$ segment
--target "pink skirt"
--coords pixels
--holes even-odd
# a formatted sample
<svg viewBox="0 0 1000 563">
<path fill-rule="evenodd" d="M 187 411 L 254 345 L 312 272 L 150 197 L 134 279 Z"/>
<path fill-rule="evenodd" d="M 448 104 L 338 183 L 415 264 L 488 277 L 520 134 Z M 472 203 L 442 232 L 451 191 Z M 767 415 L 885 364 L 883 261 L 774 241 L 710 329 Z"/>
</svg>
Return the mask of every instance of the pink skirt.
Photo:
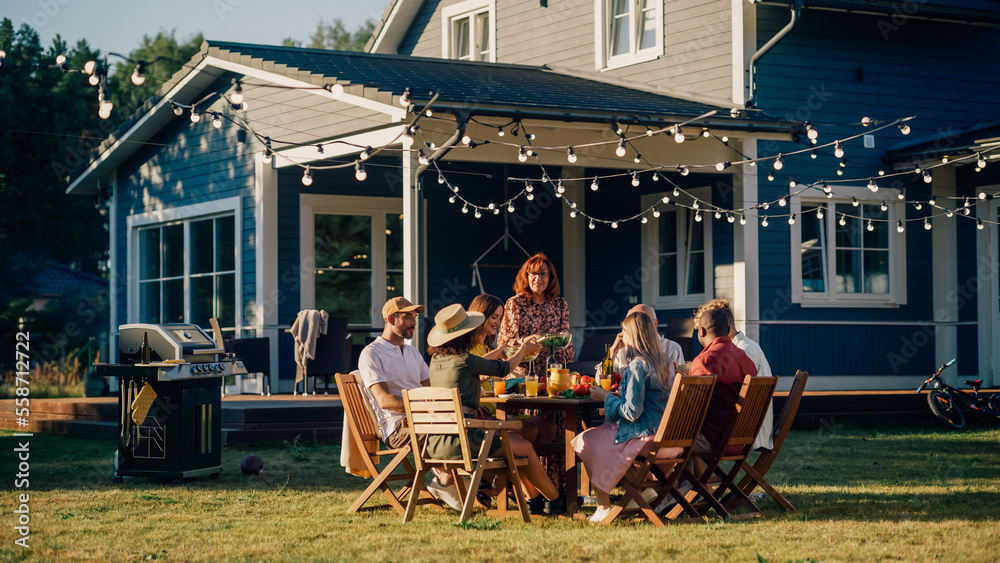
<svg viewBox="0 0 1000 563">
<path fill-rule="evenodd" d="M 644 446 L 655 437 L 650 436 L 635 438 L 619 444 L 614 443 L 618 425 L 611 423 L 605 423 L 600 426 L 588 429 L 573 439 L 572 445 L 578 457 L 589 470 L 592 484 L 603 491 L 608 492 L 615 488 Z"/>
</svg>

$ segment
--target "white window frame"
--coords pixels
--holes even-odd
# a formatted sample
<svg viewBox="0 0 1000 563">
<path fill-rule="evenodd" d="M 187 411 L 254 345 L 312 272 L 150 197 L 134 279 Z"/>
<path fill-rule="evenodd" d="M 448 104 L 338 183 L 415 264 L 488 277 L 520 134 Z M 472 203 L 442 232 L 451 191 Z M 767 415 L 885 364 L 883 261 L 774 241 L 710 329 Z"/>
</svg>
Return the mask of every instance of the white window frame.
<svg viewBox="0 0 1000 563">
<path fill-rule="evenodd" d="M 139 319 L 140 229 L 155 226 L 167 226 L 180 223 L 184 223 L 185 258 L 194 250 L 188 249 L 190 222 L 230 215 L 234 217 L 235 243 L 235 291 L 234 300 L 236 311 L 233 327 L 221 327 L 228 332 L 231 328 L 238 336 L 243 327 L 242 273 L 242 209 L 240 197 L 232 197 L 184 206 L 131 215 L 127 219 L 127 255 L 129 259 L 128 271 L 127 316 L 129 323 L 138 323 Z M 189 259 L 184 259 L 184 318 L 189 320 L 191 315 L 190 294 L 190 283 L 191 277 Z"/>
<path fill-rule="evenodd" d="M 456 47 L 453 43 L 453 33 L 455 21 L 470 17 L 470 37 L 474 45 L 478 39 L 475 26 L 475 16 L 487 11 L 488 15 L 487 24 L 490 30 L 489 43 L 487 47 L 489 62 L 496 62 L 496 32 L 497 28 L 496 19 L 496 0 L 467 0 L 443 8 L 441 15 L 442 39 L 442 59 L 456 59 Z M 474 49 L 470 49 L 470 56 L 478 55 Z M 470 60 L 479 61 L 480 59 L 471 58 Z"/>
<path fill-rule="evenodd" d="M 713 273 L 712 214 L 703 210 L 701 226 L 704 230 L 704 281 L 705 293 L 687 294 L 687 275 L 680 276 L 681 282 L 678 286 L 678 296 L 659 296 L 658 219 L 650 216 L 648 222 L 642 225 L 641 234 L 643 269 L 649 272 L 648 279 L 643 281 L 643 302 L 659 309 L 697 308 L 715 294 L 715 281 Z M 664 196 L 675 200 L 670 192 L 642 196 L 641 201 L 642 210 L 656 204 L 661 211 L 676 211 L 682 214 L 688 210 L 683 207 L 675 207 L 661 203 Z M 706 187 L 684 190 L 703 202 L 711 202 L 711 188 Z M 678 264 L 686 273 L 689 253 L 686 248 L 679 248 Z M 687 222 L 685 218 L 678 222 L 678 241 L 685 241 Z"/>
<path fill-rule="evenodd" d="M 638 43 L 639 39 L 637 14 L 640 13 L 642 0 L 629 0 L 631 4 L 630 19 L 632 45 L 629 54 L 615 56 L 611 56 L 612 18 L 611 11 L 614 0 L 594 0 L 595 26 L 595 69 L 600 70 L 610 70 L 653 60 L 664 55 L 664 0 L 652 0 L 656 30 L 655 35 L 656 41 L 655 45 L 642 50 L 638 50 Z"/>
<path fill-rule="evenodd" d="M 836 254 L 832 241 L 838 216 L 828 210 L 825 215 L 827 239 L 824 266 L 824 292 L 803 292 L 802 287 L 801 234 L 801 220 L 790 227 L 791 249 L 791 288 L 792 302 L 799 304 L 804 308 L 813 307 L 896 307 L 906 304 L 906 234 L 910 228 L 923 228 L 921 223 L 906 223 L 906 203 L 898 199 L 898 189 L 881 188 L 875 194 L 864 186 L 836 186 L 834 198 L 828 199 L 821 188 L 812 187 L 792 197 L 789 203 L 789 211 L 800 218 L 803 200 L 808 204 L 851 204 L 853 196 L 862 205 L 879 205 L 884 201 L 888 207 L 889 245 L 889 293 L 879 294 L 838 293 L 835 289 Z M 904 233 L 898 233 L 896 229 L 897 221 L 904 221 Z"/>
<path fill-rule="evenodd" d="M 386 280 L 385 215 L 393 213 L 403 214 L 403 204 L 401 198 L 351 196 L 337 196 L 317 194 L 300 194 L 300 265 L 301 286 L 300 303 L 301 309 L 313 309 L 315 305 L 315 215 L 320 214 L 347 215 L 363 215 L 372 217 L 372 264 L 371 305 L 369 323 L 351 323 L 351 327 L 381 327 L 381 307 L 385 303 L 386 289 Z M 377 236 L 380 232 L 384 236 Z"/>
</svg>

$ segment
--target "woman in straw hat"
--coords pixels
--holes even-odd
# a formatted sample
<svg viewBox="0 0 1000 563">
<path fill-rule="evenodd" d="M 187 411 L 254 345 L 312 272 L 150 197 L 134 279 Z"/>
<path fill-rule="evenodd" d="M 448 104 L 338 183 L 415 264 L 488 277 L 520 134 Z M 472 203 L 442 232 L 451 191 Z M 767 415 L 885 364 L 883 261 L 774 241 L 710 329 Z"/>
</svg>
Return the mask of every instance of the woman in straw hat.
<svg viewBox="0 0 1000 563">
<path fill-rule="evenodd" d="M 467 313 L 460 303 L 443 308 L 435 317 L 435 325 L 427 337 L 428 353 L 432 356 L 430 364 L 430 384 L 435 387 L 458 388 L 463 408 L 468 416 L 474 416 L 480 407 L 479 376 L 504 377 L 521 361 L 524 355 L 538 352 L 540 345 L 534 342 L 526 342 L 510 360 L 489 360 L 470 353 L 474 343 L 473 331 L 485 322 L 485 316 L 478 312 Z M 558 491 L 548 478 L 531 444 L 516 433 L 509 434 L 510 444 L 515 455 L 527 457 L 530 462 L 521 474 L 523 483 L 532 507 L 541 507 L 544 499 L 552 500 L 558 498 Z M 428 455 L 441 459 L 456 459 L 461 457 L 461 449 L 457 437 L 441 436 L 429 436 L 427 446 Z M 484 431 L 480 429 L 468 429 L 468 437 L 472 450 L 478 452 L 484 439 Z M 490 455 L 497 455 L 503 446 L 497 441 L 492 444 Z"/>
</svg>

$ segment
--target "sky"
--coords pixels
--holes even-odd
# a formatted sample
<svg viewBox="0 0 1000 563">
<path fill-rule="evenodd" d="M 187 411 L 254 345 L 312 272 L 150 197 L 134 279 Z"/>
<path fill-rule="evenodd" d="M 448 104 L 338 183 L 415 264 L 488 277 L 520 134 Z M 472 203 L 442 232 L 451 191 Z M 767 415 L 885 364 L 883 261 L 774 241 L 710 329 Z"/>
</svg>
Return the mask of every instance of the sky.
<svg viewBox="0 0 1000 563">
<path fill-rule="evenodd" d="M 26 22 L 39 33 L 43 47 L 48 47 L 57 33 L 71 45 L 85 38 L 93 49 L 126 53 L 139 46 L 144 35 L 155 36 L 159 30 L 174 31 L 178 41 L 184 41 L 201 32 L 206 39 L 279 45 L 287 36 L 306 44 L 320 19 L 328 24 L 339 17 L 352 32 L 367 19 L 379 20 L 389 0 L 91 0 L 0 0 L 0 18 L 12 19 L 16 29 Z"/>
</svg>

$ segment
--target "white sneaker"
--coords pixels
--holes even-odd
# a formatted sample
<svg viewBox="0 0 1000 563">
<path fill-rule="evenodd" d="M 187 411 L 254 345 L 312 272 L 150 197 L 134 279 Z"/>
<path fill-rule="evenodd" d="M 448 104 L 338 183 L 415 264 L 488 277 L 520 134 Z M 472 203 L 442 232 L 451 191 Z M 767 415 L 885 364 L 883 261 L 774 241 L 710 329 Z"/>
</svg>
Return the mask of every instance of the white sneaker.
<svg viewBox="0 0 1000 563">
<path fill-rule="evenodd" d="M 426 484 L 427 491 L 435 498 L 442 501 L 457 512 L 461 512 L 462 508 L 461 500 L 459 496 L 457 488 L 454 484 L 448 486 L 440 485 L 436 477 Z"/>
<path fill-rule="evenodd" d="M 655 509 L 658 514 L 662 514 L 671 509 L 678 501 L 673 496 L 668 494 L 659 504 Z M 684 497 L 693 487 L 689 481 L 685 480 L 677 486 L 679 493 Z"/>
<path fill-rule="evenodd" d="M 641 493 L 641 497 L 645 500 L 647 504 L 651 502 L 656 499 L 657 495 L 656 490 L 650 487 L 645 489 Z M 635 500 L 631 500 L 627 505 L 625 509 L 630 510 L 638 509 L 639 507 Z"/>
<path fill-rule="evenodd" d="M 755 492 L 748 495 L 748 496 L 751 501 L 756 504 L 761 502 L 767 499 L 768 495 L 763 492 Z"/>
<path fill-rule="evenodd" d="M 611 507 L 602 507 L 598 506 L 594 514 L 589 517 L 588 520 L 591 523 L 600 523 L 608 516 L 611 511 Z"/>
</svg>

